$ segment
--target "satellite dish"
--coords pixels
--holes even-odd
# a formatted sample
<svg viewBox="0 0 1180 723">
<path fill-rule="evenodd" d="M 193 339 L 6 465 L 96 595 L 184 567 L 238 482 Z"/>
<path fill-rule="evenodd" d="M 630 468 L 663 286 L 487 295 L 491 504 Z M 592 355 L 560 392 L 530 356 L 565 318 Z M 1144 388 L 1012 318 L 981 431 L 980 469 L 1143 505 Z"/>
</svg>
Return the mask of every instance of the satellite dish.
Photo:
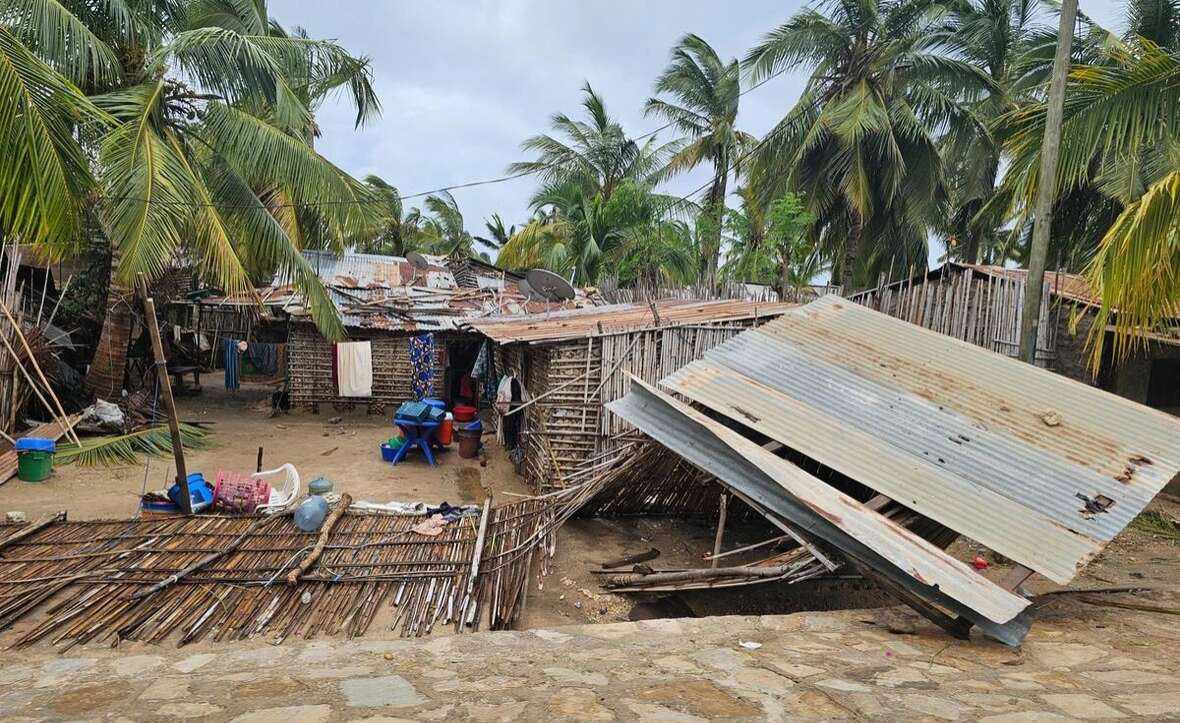
<svg viewBox="0 0 1180 723">
<path fill-rule="evenodd" d="M 430 267 L 430 263 L 424 255 L 419 252 L 414 251 L 407 253 L 406 257 L 412 266 L 421 270 L 426 270 Z"/>
<path fill-rule="evenodd" d="M 517 287 L 520 293 L 528 300 L 537 299 L 545 299 L 542 295 L 537 292 L 528 284 L 527 280 L 522 278 L 517 283 Z"/>
<path fill-rule="evenodd" d="M 571 284 L 559 275 L 543 269 L 534 269 L 526 272 L 526 279 L 530 287 L 546 298 L 553 301 L 571 300 L 575 298 L 575 291 Z"/>
</svg>

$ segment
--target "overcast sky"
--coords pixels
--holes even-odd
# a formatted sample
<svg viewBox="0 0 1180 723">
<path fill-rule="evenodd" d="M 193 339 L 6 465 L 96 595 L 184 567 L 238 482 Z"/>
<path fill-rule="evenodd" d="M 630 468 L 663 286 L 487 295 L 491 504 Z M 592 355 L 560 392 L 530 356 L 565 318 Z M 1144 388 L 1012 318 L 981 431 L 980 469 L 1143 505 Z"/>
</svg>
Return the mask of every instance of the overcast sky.
<svg viewBox="0 0 1180 723">
<path fill-rule="evenodd" d="M 342 102 L 330 102 L 317 113 L 323 135 L 316 148 L 353 175 L 378 174 L 406 194 L 503 175 L 509 163 L 523 159 L 521 140 L 548 129 L 548 117 L 557 110 L 577 114 L 582 83 L 589 80 L 630 134 L 639 135 L 663 123 L 643 117 L 642 107 L 675 42 L 688 31 L 703 36 L 723 58 L 740 57 L 764 35 L 805 4 L 798 0 L 642 0 L 430 0 L 270 0 L 271 13 L 287 28 L 301 24 L 313 37 L 334 38 L 352 53 L 371 56 L 382 116 L 354 132 L 352 111 Z M 497 211 L 510 223 L 527 219 L 534 180 L 527 178 L 454 192 L 469 231 L 483 233 L 483 219 Z M 806 69 L 779 77 L 742 98 L 738 127 L 760 137 L 788 110 L 801 89 Z M 1102 24 L 1118 26 L 1119 4 L 1108 0 L 1080 0 L 1081 9 Z M 709 180 L 704 168 L 668 184 L 673 193 L 687 193 Z"/>
</svg>

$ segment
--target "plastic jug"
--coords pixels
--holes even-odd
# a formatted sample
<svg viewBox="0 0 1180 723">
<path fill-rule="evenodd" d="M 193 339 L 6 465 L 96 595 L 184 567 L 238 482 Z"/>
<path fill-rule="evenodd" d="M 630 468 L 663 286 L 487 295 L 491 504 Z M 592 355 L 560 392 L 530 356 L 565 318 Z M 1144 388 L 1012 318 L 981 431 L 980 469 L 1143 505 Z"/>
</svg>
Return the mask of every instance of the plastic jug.
<svg viewBox="0 0 1180 723">
<path fill-rule="evenodd" d="M 328 514 L 329 506 L 325 498 L 319 495 L 311 495 L 298 506 L 294 513 L 294 520 L 297 527 L 301 532 L 310 533 L 318 531 Z"/>
</svg>

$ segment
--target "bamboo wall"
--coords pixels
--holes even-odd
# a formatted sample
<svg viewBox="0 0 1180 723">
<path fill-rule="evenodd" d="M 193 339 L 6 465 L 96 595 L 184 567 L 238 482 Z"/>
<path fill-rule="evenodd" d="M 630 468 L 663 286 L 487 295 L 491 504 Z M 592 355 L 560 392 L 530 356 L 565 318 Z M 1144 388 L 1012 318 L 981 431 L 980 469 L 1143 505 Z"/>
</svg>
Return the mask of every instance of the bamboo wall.
<svg viewBox="0 0 1180 723">
<path fill-rule="evenodd" d="M 932 278 L 912 279 L 898 284 L 886 285 L 883 278 L 876 288 L 861 292 L 851 298 L 857 303 L 943 334 L 1013 357 L 1018 355 L 1020 331 L 1024 300 L 1024 283 L 1022 278 L 979 275 L 963 270 L 955 270 Z M 1038 338 L 1036 360 L 1037 366 L 1048 367 L 1055 358 L 1059 310 L 1053 304 L 1050 284 L 1046 281 L 1041 304 L 1041 333 Z"/>
<path fill-rule="evenodd" d="M 511 345 L 500 355 L 505 369 L 519 377 L 532 398 L 546 395 L 525 409 L 524 454 L 524 474 L 535 491 L 545 492 L 566 487 L 565 478 L 576 470 L 584 468 L 587 462 L 606 463 L 633 430 L 626 422 L 607 411 L 604 405 L 628 393 L 631 375 L 653 384 L 754 324 L 729 323 L 713 326 L 684 326 L 614 334 L 544 345 Z"/>
<path fill-rule="evenodd" d="M 339 397 L 333 379 L 332 345 L 310 324 L 298 323 L 292 325 L 287 346 L 288 375 L 290 379 L 290 397 L 293 405 L 311 406 L 327 402 L 344 405 L 363 403 L 376 407 L 399 404 L 411 397 L 411 367 L 409 357 L 409 339 L 412 335 L 407 333 L 374 331 L 362 336 L 359 331 L 352 334 L 349 340 L 356 341 L 370 340 L 372 344 L 373 394 L 371 398 L 351 398 Z M 437 394 L 443 394 L 446 359 L 445 348 L 449 335 L 436 334 L 435 386 Z"/>
</svg>

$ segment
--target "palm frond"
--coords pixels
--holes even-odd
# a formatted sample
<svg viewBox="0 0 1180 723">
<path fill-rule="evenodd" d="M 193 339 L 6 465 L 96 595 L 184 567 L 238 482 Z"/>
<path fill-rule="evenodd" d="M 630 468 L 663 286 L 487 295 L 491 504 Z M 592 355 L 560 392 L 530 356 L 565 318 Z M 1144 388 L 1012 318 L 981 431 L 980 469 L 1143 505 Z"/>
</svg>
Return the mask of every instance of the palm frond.
<svg viewBox="0 0 1180 723">
<path fill-rule="evenodd" d="M 138 463 L 142 454 L 160 457 L 172 455 L 173 448 L 170 431 L 167 426 L 158 426 L 122 435 L 83 439 L 81 445 L 71 443 L 57 446 L 55 462 L 62 464 L 77 464 L 84 467 L 111 467 Z M 209 446 L 209 432 L 202 427 L 180 423 L 181 445 L 188 450 L 204 449 Z"/>
<path fill-rule="evenodd" d="M 0 25 L 0 139 L 4 148 L 0 155 L 0 229 L 7 236 L 45 245 L 59 253 L 79 239 L 81 201 L 93 187 L 88 158 L 75 136 L 80 124 L 95 125 L 106 117 L 75 86 L 30 52 L 6 26 Z"/>
<path fill-rule="evenodd" d="M 102 39 L 65 4 L 56 0 L 0 0 L 0 18 L 23 42 L 37 56 L 74 82 L 80 84 L 90 82 L 101 84 L 112 82 L 119 74 L 118 59 L 109 45 Z"/>
</svg>

